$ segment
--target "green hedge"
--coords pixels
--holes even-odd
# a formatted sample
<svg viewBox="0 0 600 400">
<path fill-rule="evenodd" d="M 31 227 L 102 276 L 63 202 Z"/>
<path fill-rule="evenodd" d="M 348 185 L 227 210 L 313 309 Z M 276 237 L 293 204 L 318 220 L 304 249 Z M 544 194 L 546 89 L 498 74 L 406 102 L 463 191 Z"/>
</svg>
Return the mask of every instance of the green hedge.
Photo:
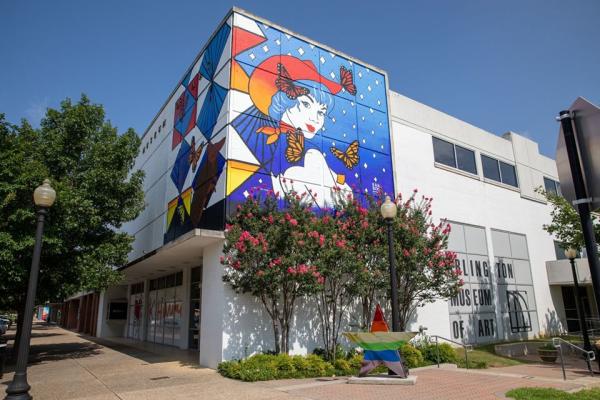
<svg viewBox="0 0 600 400">
<path fill-rule="evenodd" d="M 332 364 L 315 355 L 301 356 L 291 356 L 283 354 L 273 355 L 262 354 L 252 356 L 247 359 L 239 361 L 228 361 L 220 363 L 218 367 L 218 372 L 225 377 L 249 382 L 278 379 L 295 378 L 307 378 L 314 377 L 331 376 L 335 374 L 336 370 Z M 342 367 L 349 368 L 348 365 L 338 364 Z"/>
<path fill-rule="evenodd" d="M 440 343 L 438 347 L 439 347 L 439 363 L 457 363 L 458 357 L 456 351 L 450 344 L 446 343 Z M 424 359 L 430 364 L 437 364 L 437 357 L 438 351 L 435 344 L 427 344 L 419 347 Z"/>
<path fill-rule="evenodd" d="M 350 351 L 345 357 L 337 358 L 333 364 L 325 360 L 320 356 L 313 354 L 306 356 L 291 356 L 283 354 L 275 355 L 267 354 L 254 355 L 244 360 L 221 362 L 218 366 L 218 372 L 225 377 L 249 382 L 293 378 L 308 378 L 315 377 L 357 375 L 360 368 L 363 356 Z M 414 368 L 428 364 L 419 350 L 409 344 L 404 344 L 400 350 L 409 368 Z M 372 373 L 384 373 L 388 370 L 383 366 L 379 366 Z"/>
</svg>

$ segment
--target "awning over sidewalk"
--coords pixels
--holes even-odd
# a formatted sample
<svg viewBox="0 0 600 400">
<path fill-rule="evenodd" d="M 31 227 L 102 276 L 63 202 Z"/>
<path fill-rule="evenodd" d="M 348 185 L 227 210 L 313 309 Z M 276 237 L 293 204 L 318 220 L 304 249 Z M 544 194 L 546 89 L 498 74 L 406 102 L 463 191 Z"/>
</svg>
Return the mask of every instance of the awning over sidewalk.
<svg viewBox="0 0 600 400">
<path fill-rule="evenodd" d="M 156 250 L 128 264 L 120 269 L 124 274 L 124 283 L 128 284 L 137 282 L 144 279 L 148 279 L 164 275 L 170 271 L 174 271 L 183 266 L 188 266 L 201 265 L 202 259 L 203 249 L 207 246 L 224 240 L 224 233 L 219 231 L 200 229 L 194 229 L 187 233 L 168 243 Z"/>
</svg>

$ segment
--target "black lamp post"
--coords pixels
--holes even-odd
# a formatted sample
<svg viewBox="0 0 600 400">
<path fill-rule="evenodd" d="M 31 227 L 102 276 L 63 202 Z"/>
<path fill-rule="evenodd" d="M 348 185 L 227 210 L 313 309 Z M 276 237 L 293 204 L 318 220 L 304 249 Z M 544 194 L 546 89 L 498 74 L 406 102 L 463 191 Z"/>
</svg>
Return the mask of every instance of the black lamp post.
<svg viewBox="0 0 600 400">
<path fill-rule="evenodd" d="M 381 206 L 380 211 L 382 216 L 386 222 L 387 228 L 389 260 L 389 266 L 391 285 L 391 297 L 392 327 L 392 331 L 397 332 L 399 331 L 399 317 L 397 308 L 398 306 L 398 292 L 397 276 L 395 262 L 395 258 L 393 246 L 393 234 L 392 236 L 393 221 L 397 214 L 397 205 L 391 201 L 390 197 L 386 196 L 385 201 Z"/>
<path fill-rule="evenodd" d="M 576 308 L 578 316 L 580 328 L 582 333 L 584 344 L 584 350 L 591 351 L 591 346 L 585 320 L 584 310 L 582 300 L 580 296 L 579 290 L 579 286 L 576 271 L 575 263 L 575 259 L 577 256 L 577 250 L 573 248 L 570 248 L 564 251 L 565 256 L 569 259 L 571 266 L 574 284 L 574 291 L 576 303 Z"/>
<path fill-rule="evenodd" d="M 50 185 L 50 181 L 46 179 L 41 186 L 37 187 L 34 192 L 34 201 L 37 207 L 37 225 L 35 241 L 26 302 L 24 310 L 23 323 L 20 333 L 19 344 L 17 356 L 17 363 L 13 379 L 6 390 L 7 395 L 4 400 L 28 400 L 32 399 L 29 393 L 30 386 L 27 381 L 27 365 L 29 353 L 33 314 L 33 309 L 35 300 L 39 270 L 39 261 L 41 252 L 44 221 L 48 208 L 52 206 L 56 197 L 56 193 Z"/>
</svg>

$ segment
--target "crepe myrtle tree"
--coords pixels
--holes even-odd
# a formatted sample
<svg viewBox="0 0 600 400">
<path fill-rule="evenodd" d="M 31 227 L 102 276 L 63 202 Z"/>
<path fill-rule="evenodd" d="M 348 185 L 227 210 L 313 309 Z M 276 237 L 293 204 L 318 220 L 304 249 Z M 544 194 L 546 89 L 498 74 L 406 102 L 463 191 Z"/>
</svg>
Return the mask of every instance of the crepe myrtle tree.
<svg viewBox="0 0 600 400">
<path fill-rule="evenodd" d="M 311 230 L 307 233 L 308 239 L 302 244 L 316 265 L 323 278 L 323 283 L 318 289 L 315 295 L 321 334 L 326 357 L 331 360 L 335 360 L 340 334 L 341 327 L 349 325 L 350 311 L 360 300 L 367 309 L 366 314 L 370 315 L 370 309 L 376 291 L 385 285 L 381 265 L 377 265 L 377 260 L 381 261 L 385 252 L 378 234 L 378 228 L 370 219 L 370 209 L 364 206 L 351 193 L 345 193 L 336 187 L 332 189 L 333 208 L 311 218 Z"/>
<path fill-rule="evenodd" d="M 418 192 L 416 188 L 411 195 L 404 201 L 400 193 L 395 200 L 398 207 L 398 213 L 393 222 L 393 230 L 394 246 L 397 268 L 399 329 L 402 331 L 406 329 L 409 320 L 414 313 L 416 308 L 439 299 L 448 299 L 456 295 L 463 282 L 460 277 L 461 271 L 456 264 L 456 253 L 447 250 L 448 239 L 451 229 L 451 225 L 444 221 L 434 223 L 432 216 L 432 198 L 423 196 L 418 199 Z M 384 221 L 380 220 L 378 225 L 383 226 Z"/>
<path fill-rule="evenodd" d="M 245 201 L 237 206 L 237 212 L 230 220 L 225 230 L 225 247 L 221 262 L 225 267 L 223 280 L 239 293 L 249 293 L 258 298 L 272 321 L 276 353 L 288 353 L 290 326 L 299 299 L 308 294 L 313 293 L 323 284 L 323 278 L 316 266 L 312 263 L 303 247 L 314 215 L 311 211 L 312 204 L 306 193 L 300 194 L 288 189 L 283 197 L 283 208 L 276 192 L 254 189 Z"/>
</svg>

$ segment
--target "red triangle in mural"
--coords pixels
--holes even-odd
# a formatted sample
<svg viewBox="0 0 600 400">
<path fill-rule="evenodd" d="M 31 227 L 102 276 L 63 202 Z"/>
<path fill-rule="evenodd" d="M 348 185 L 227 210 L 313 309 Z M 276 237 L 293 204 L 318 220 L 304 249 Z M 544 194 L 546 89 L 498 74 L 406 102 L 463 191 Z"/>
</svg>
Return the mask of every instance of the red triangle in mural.
<svg viewBox="0 0 600 400">
<path fill-rule="evenodd" d="M 198 94 L 198 88 L 199 78 L 199 74 L 196 74 L 189 83 L 188 85 L 188 89 L 193 97 L 196 98 L 197 98 Z"/>
<path fill-rule="evenodd" d="M 377 304 L 373 320 L 371 326 L 371 332 L 388 332 L 389 330 L 388 326 L 383 315 L 382 309 L 381 308 L 379 304 Z"/>
<path fill-rule="evenodd" d="M 174 149 L 178 144 L 182 142 L 183 138 L 183 134 L 182 136 L 178 131 L 174 129 L 173 131 L 172 140 L 172 149 Z"/>
<path fill-rule="evenodd" d="M 233 27 L 233 43 L 232 56 L 235 56 L 242 52 L 263 42 L 268 39 L 245 30 L 238 27 Z"/>
</svg>

